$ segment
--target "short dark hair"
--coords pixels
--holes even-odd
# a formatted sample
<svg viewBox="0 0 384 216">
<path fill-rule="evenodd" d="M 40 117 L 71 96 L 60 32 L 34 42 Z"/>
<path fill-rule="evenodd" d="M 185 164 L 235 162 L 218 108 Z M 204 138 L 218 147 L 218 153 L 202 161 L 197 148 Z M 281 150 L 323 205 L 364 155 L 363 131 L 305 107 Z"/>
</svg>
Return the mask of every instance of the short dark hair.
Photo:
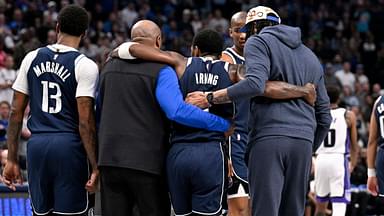
<svg viewBox="0 0 384 216">
<path fill-rule="evenodd" d="M 60 10 L 58 17 L 58 23 L 60 32 L 61 32 L 74 36 L 80 36 L 80 35 L 85 33 L 88 27 L 89 23 L 89 17 L 87 11 L 83 8 L 79 6 L 72 4 L 67 6 Z"/>
<path fill-rule="evenodd" d="M 330 99 L 330 103 L 335 104 L 338 102 L 340 95 L 340 89 L 336 86 L 331 85 L 326 87 L 327 89 L 327 93 Z"/>
<path fill-rule="evenodd" d="M 203 54 L 208 55 L 206 54 L 211 55 L 220 56 L 223 49 L 224 44 L 224 40 L 221 34 L 214 30 L 210 29 L 204 29 L 197 33 L 194 38 L 192 44 L 193 46 L 197 46 Z"/>
</svg>

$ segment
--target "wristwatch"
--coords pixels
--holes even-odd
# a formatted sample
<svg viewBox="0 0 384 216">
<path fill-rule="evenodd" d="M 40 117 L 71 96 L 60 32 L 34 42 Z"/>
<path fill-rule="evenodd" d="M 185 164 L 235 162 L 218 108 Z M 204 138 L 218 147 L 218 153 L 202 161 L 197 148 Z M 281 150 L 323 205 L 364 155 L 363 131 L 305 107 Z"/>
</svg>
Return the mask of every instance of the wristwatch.
<svg viewBox="0 0 384 216">
<path fill-rule="evenodd" d="M 213 98 L 213 92 L 209 92 L 206 96 L 207 102 L 208 102 L 210 106 L 214 105 L 213 100 L 214 96 Z"/>
</svg>

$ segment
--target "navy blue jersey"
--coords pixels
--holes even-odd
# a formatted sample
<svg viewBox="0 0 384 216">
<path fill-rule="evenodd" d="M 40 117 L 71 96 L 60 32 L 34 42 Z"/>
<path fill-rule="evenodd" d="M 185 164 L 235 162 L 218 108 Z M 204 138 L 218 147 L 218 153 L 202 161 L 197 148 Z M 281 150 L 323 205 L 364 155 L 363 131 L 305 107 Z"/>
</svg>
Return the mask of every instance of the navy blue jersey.
<svg viewBox="0 0 384 216">
<path fill-rule="evenodd" d="M 243 56 L 241 56 L 234 51 L 232 47 L 228 47 L 230 48 L 226 48 L 223 52 L 224 53 L 230 57 L 231 57 L 231 58 L 233 62 L 233 64 L 244 64 L 245 62 L 245 60 Z"/>
<path fill-rule="evenodd" d="M 248 129 L 248 123 L 250 104 L 249 99 L 244 99 L 246 100 L 237 101 L 235 102 L 235 106 L 236 110 L 234 119 L 235 125 L 235 134 L 241 134 L 242 138 L 240 139 L 244 139 L 245 143 L 247 143 Z M 228 54 L 226 55 L 230 56 L 233 61 L 234 64 L 243 64 L 245 63 L 245 59 L 234 51 L 233 48 L 228 48 L 222 53 Z"/>
<path fill-rule="evenodd" d="M 39 49 L 37 55 L 33 60 L 27 72 L 30 101 L 30 118 L 28 122 L 28 127 L 32 133 L 59 132 L 78 132 L 78 114 L 76 98 L 77 81 L 75 75 L 75 60 L 81 55 L 78 51 L 56 52 L 46 47 Z"/>
<path fill-rule="evenodd" d="M 210 92 L 225 88 L 232 85 L 227 69 L 228 69 L 228 63 L 221 61 L 214 61 L 203 58 L 193 57 L 188 59 L 187 66 L 183 75 L 179 80 L 182 93 L 184 98 L 185 98 L 188 93 L 196 91 Z M 209 131 L 202 129 L 188 127 L 174 122 L 171 140 L 172 143 L 188 143 L 195 142 L 218 141 L 223 141 L 225 135 L 221 132 Z M 226 118 L 232 118 L 233 114 L 233 106 L 232 102 L 227 104 L 215 105 L 208 108 L 207 111 L 218 116 Z"/>
<path fill-rule="evenodd" d="M 233 134 L 230 140 L 230 155 L 232 163 L 234 170 L 234 174 L 243 181 L 247 181 L 247 170 L 246 166 L 244 162 L 244 155 L 246 151 L 246 147 L 248 142 L 248 126 L 250 107 L 250 99 L 243 99 L 235 102 L 235 114 L 234 119 L 235 129 Z M 226 49 L 222 52 L 231 57 L 234 64 L 245 64 L 245 59 L 234 51 L 231 47 Z"/>
<path fill-rule="evenodd" d="M 377 124 L 378 138 L 377 143 L 378 141 L 378 146 L 384 148 L 384 97 L 382 96 L 381 96 L 377 99 L 376 104 L 376 109 L 374 110 Z"/>
</svg>

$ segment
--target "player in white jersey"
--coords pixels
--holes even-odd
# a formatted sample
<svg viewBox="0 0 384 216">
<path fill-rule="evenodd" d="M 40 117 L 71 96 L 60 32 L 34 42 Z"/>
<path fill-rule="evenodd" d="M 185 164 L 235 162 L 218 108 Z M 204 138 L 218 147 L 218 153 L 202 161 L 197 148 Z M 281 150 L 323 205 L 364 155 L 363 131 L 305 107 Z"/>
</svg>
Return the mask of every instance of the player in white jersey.
<svg viewBox="0 0 384 216">
<path fill-rule="evenodd" d="M 356 164 L 358 151 L 357 140 L 356 118 L 354 113 L 343 108 L 338 107 L 339 97 L 339 88 L 331 86 L 326 89 L 330 98 L 332 121 L 328 135 L 320 146 L 316 151 L 315 174 L 315 191 L 317 200 L 316 209 L 316 216 L 325 216 L 329 200 L 332 204 L 332 216 L 338 216 L 345 215 L 346 209 L 346 204 L 350 202 L 350 184 L 349 180 L 350 176 L 350 172 Z M 347 161 L 350 155 L 350 163 Z"/>
</svg>

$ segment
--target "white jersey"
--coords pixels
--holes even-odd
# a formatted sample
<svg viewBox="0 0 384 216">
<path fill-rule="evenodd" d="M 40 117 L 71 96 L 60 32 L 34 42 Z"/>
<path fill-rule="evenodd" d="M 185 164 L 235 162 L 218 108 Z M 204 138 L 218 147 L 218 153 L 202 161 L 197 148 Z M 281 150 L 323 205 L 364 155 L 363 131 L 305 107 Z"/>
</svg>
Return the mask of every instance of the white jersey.
<svg viewBox="0 0 384 216">
<path fill-rule="evenodd" d="M 346 109 L 342 108 L 331 109 L 332 121 L 329 131 L 327 136 L 316 152 L 316 154 L 324 154 L 324 153 L 328 154 L 333 153 L 348 154 L 349 152 L 350 141 L 349 136 L 348 127 L 345 116 L 346 112 Z"/>
</svg>

